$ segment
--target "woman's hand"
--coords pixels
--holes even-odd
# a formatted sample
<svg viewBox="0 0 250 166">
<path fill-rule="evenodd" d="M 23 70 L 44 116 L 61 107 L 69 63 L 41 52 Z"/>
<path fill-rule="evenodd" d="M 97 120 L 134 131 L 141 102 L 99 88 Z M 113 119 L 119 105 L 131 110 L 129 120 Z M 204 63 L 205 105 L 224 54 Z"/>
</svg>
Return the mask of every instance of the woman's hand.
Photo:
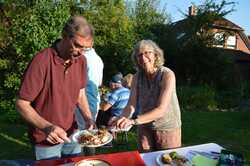
<svg viewBox="0 0 250 166">
<path fill-rule="evenodd" d="M 120 129 L 122 129 L 132 125 L 134 125 L 134 121 L 131 119 L 129 119 L 125 117 L 120 117 L 122 118 L 119 118 L 116 122 L 115 126 Z"/>
<path fill-rule="evenodd" d="M 120 117 L 114 116 L 110 118 L 108 122 L 108 126 L 115 126 L 116 122 L 119 118 Z"/>
</svg>

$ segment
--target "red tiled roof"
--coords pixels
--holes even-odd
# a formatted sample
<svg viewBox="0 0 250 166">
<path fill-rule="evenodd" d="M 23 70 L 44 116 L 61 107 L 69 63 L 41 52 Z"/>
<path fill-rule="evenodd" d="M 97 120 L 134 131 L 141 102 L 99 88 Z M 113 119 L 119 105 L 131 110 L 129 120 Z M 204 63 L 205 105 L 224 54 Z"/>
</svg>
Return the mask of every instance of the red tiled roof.
<svg viewBox="0 0 250 166">
<path fill-rule="evenodd" d="M 244 29 L 234 23 L 229 20 L 225 18 L 222 18 L 214 22 L 213 26 L 218 26 L 224 28 L 235 30 L 244 31 Z"/>
<path fill-rule="evenodd" d="M 250 41 L 246 34 L 245 35 L 244 31 L 240 31 L 242 32 L 239 32 L 239 34 L 242 39 L 246 45 L 249 50 L 250 50 Z"/>
<path fill-rule="evenodd" d="M 222 28 L 230 30 L 237 31 L 239 32 L 239 34 L 244 42 L 248 49 L 250 50 L 250 36 L 248 36 L 244 33 L 244 29 L 229 20 L 225 18 L 222 18 L 214 22 L 213 27 L 216 28 Z M 188 19 L 183 19 L 178 21 L 174 23 L 173 24 L 173 25 L 177 31 L 182 29 L 186 29 L 184 28 L 186 27 L 188 23 Z"/>
</svg>

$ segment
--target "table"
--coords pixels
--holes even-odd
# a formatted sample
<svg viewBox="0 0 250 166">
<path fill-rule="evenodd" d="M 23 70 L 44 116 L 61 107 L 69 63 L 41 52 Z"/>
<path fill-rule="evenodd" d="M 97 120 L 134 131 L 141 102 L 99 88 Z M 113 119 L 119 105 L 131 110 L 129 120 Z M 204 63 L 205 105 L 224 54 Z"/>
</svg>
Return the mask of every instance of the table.
<svg viewBox="0 0 250 166">
<path fill-rule="evenodd" d="M 174 149 L 169 150 L 155 151 L 157 152 L 141 153 L 140 155 L 143 160 L 147 166 L 157 166 L 156 159 L 156 158 L 159 154 L 166 153 L 173 151 L 176 151 L 178 154 L 183 155 L 185 156 L 189 150 L 203 151 L 206 152 L 216 152 L 220 153 L 221 149 L 223 149 L 224 148 L 218 145 L 219 144 L 211 143 L 206 143 L 208 144 L 204 144 L 198 145 L 185 147 Z"/>
<path fill-rule="evenodd" d="M 221 149 L 223 149 L 224 148 L 218 145 L 219 144 L 211 143 L 207 143 L 205 144 L 197 145 L 179 148 L 175 149 L 158 151 L 146 153 L 141 153 L 141 154 L 137 151 L 122 152 L 109 154 L 103 154 L 92 156 L 80 156 L 68 158 L 53 160 L 41 160 L 37 161 L 25 160 L 2 160 L 2 162 L 4 162 L 12 166 L 28 166 L 26 165 L 33 166 L 52 166 L 57 165 L 72 166 L 77 162 L 84 159 L 102 159 L 108 162 L 114 166 L 147 166 L 157 166 L 156 161 L 156 157 L 161 154 L 163 153 L 167 153 L 172 151 L 176 151 L 179 154 L 184 156 L 191 150 L 208 152 L 212 152 L 211 151 L 220 153 Z M 1 159 L 0 161 L 0 166 L 1 164 Z"/>
<path fill-rule="evenodd" d="M 138 151 L 131 151 L 129 152 L 124 152 L 108 154 L 103 154 L 92 156 L 82 156 L 69 158 L 54 160 L 42 160 L 36 161 L 36 165 L 39 166 L 50 166 L 59 165 L 68 166 L 72 166 L 77 162 L 84 159 L 102 159 L 106 161 L 112 165 L 113 166 L 145 166 L 145 165 Z"/>
</svg>

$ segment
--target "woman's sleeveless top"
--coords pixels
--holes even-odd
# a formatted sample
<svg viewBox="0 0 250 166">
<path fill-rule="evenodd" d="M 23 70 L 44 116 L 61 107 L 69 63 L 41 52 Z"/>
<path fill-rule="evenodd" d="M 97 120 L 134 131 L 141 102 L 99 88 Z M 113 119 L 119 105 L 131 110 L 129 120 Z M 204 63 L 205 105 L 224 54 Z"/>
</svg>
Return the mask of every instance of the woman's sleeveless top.
<svg viewBox="0 0 250 166">
<path fill-rule="evenodd" d="M 172 71 L 168 68 L 166 67 L 162 67 L 160 68 L 159 68 L 156 75 L 153 80 L 151 80 L 147 79 L 146 74 L 142 71 L 138 72 L 137 75 L 137 106 L 139 110 L 139 114 L 142 114 L 152 110 L 153 109 L 158 106 L 158 104 L 162 87 L 161 88 L 162 82 L 163 74 Z M 172 95 L 171 100 L 167 108 L 166 109 L 164 116 L 154 121 L 149 124 L 152 129 L 157 130 L 171 130 L 182 127 L 181 126 L 181 116 L 179 104 L 178 99 L 176 93 L 176 88 L 175 86 Z"/>
</svg>

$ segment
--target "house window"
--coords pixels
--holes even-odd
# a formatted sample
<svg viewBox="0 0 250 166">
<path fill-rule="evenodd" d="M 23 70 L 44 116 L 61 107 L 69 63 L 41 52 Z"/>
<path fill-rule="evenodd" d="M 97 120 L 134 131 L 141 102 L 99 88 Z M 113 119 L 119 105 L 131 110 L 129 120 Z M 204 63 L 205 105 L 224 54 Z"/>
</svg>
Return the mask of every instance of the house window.
<svg viewBox="0 0 250 166">
<path fill-rule="evenodd" d="M 226 42 L 226 47 L 228 48 L 235 49 L 236 47 L 236 36 L 229 36 Z"/>
<path fill-rule="evenodd" d="M 215 39 L 214 44 L 215 47 L 223 47 L 224 43 L 224 37 L 223 33 L 215 33 L 214 38 Z"/>
</svg>

